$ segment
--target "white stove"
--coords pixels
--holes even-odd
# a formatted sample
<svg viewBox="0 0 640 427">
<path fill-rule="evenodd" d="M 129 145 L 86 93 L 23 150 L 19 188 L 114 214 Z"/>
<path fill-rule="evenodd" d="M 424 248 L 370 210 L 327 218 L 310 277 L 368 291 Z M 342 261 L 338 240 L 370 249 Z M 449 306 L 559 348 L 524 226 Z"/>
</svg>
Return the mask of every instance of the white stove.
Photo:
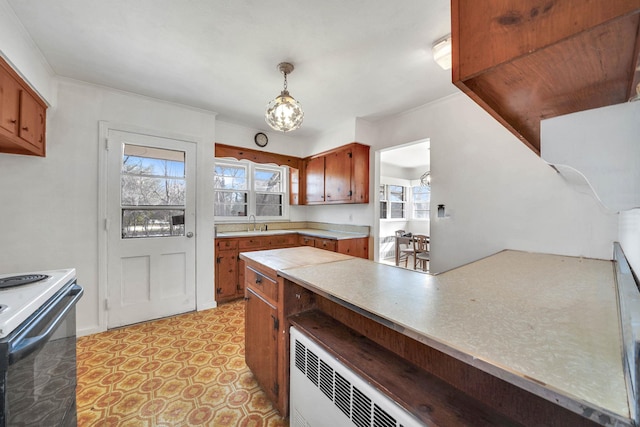
<svg viewBox="0 0 640 427">
<path fill-rule="evenodd" d="M 76 277 L 76 272 L 74 268 L 67 269 L 43 271 L 14 274 L 0 274 L 0 279 L 14 276 L 43 274 L 50 277 L 36 282 L 0 289 L 0 339 L 6 337 L 26 320 L 57 292 Z"/>
</svg>

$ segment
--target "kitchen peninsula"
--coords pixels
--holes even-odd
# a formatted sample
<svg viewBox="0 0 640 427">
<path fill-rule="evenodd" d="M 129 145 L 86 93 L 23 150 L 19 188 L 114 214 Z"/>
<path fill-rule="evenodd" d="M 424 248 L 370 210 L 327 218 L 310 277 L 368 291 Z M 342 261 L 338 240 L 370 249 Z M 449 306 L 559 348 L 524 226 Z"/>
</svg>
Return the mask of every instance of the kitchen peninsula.
<svg viewBox="0 0 640 427">
<path fill-rule="evenodd" d="M 427 399 L 432 384 L 420 384 L 413 389 L 424 389 L 423 404 L 413 405 L 395 397 L 398 402 L 424 422 L 447 426 L 456 415 L 456 423 L 474 423 L 474 416 L 490 417 L 503 425 L 632 425 L 622 358 L 622 347 L 613 263 L 608 261 L 512 251 L 505 251 L 436 276 L 427 275 L 352 257 L 314 264 L 315 248 L 293 248 L 240 254 L 247 267 L 263 271 L 275 271 L 283 287 L 279 303 L 284 307 L 285 325 L 279 325 L 282 334 L 288 334 L 288 325 L 292 322 L 321 342 L 331 328 L 337 328 L 394 354 L 398 364 L 405 364 L 425 378 L 446 383 L 451 401 L 472 402 L 476 412 L 462 414 L 456 409 L 441 407 Z M 309 260 L 308 264 L 295 266 L 285 260 L 294 255 Z M 335 351 L 334 355 L 356 369 L 357 362 Z M 376 374 L 365 370 L 358 372 L 374 382 Z M 288 354 L 281 354 L 280 361 L 288 364 Z M 340 347 L 327 342 L 328 349 Z"/>
</svg>

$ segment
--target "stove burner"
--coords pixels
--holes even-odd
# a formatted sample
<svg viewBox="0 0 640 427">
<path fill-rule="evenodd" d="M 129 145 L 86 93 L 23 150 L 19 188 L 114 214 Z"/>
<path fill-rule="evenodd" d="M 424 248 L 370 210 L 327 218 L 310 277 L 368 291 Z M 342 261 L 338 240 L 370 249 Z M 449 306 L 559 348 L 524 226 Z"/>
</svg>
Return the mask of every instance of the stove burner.
<svg viewBox="0 0 640 427">
<path fill-rule="evenodd" d="M 51 276 L 40 274 L 31 274 L 29 275 L 22 275 L 0 278 L 0 289 L 10 288 L 11 287 L 24 285 L 36 282 L 47 279 Z"/>
</svg>

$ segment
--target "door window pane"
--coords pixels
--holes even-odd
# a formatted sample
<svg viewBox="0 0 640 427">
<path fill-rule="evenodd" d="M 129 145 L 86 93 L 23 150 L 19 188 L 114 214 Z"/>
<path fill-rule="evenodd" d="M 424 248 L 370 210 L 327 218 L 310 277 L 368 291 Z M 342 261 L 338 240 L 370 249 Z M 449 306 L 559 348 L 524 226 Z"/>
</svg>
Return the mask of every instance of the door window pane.
<svg viewBox="0 0 640 427">
<path fill-rule="evenodd" d="M 122 238 L 156 237 L 171 236 L 180 236 L 184 235 L 184 210 L 163 210 L 141 209 L 122 209 Z"/>
<path fill-rule="evenodd" d="M 125 144 L 121 168 L 121 238 L 157 237 L 177 235 L 184 235 L 184 218 L 186 195 L 185 152 L 180 151 Z"/>
</svg>

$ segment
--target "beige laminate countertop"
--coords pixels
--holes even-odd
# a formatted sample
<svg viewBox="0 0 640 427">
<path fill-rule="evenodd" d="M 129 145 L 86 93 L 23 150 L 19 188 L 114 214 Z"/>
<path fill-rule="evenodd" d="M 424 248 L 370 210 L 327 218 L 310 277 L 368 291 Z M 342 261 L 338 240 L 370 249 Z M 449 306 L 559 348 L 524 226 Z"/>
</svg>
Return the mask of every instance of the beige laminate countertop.
<svg viewBox="0 0 640 427">
<path fill-rule="evenodd" d="M 436 276 L 428 275 L 356 258 L 303 267 L 279 268 L 278 274 L 313 291 L 345 305 L 394 329 L 480 369 L 605 425 L 631 425 L 623 363 L 615 280 L 612 262 L 608 261 L 512 251 L 505 251 Z M 277 250 L 284 258 L 294 248 Z"/>
<path fill-rule="evenodd" d="M 315 229 L 285 229 L 262 231 L 240 231 L 218 232 L 216 238 L 246 237 L 272 235 L 287 234 L 294 234 L 296 233 L 314 237 L 338 240 L 361 238 L 368 237 L 368 234 L 364 233 L 349 232 Z"/>
</svg>

